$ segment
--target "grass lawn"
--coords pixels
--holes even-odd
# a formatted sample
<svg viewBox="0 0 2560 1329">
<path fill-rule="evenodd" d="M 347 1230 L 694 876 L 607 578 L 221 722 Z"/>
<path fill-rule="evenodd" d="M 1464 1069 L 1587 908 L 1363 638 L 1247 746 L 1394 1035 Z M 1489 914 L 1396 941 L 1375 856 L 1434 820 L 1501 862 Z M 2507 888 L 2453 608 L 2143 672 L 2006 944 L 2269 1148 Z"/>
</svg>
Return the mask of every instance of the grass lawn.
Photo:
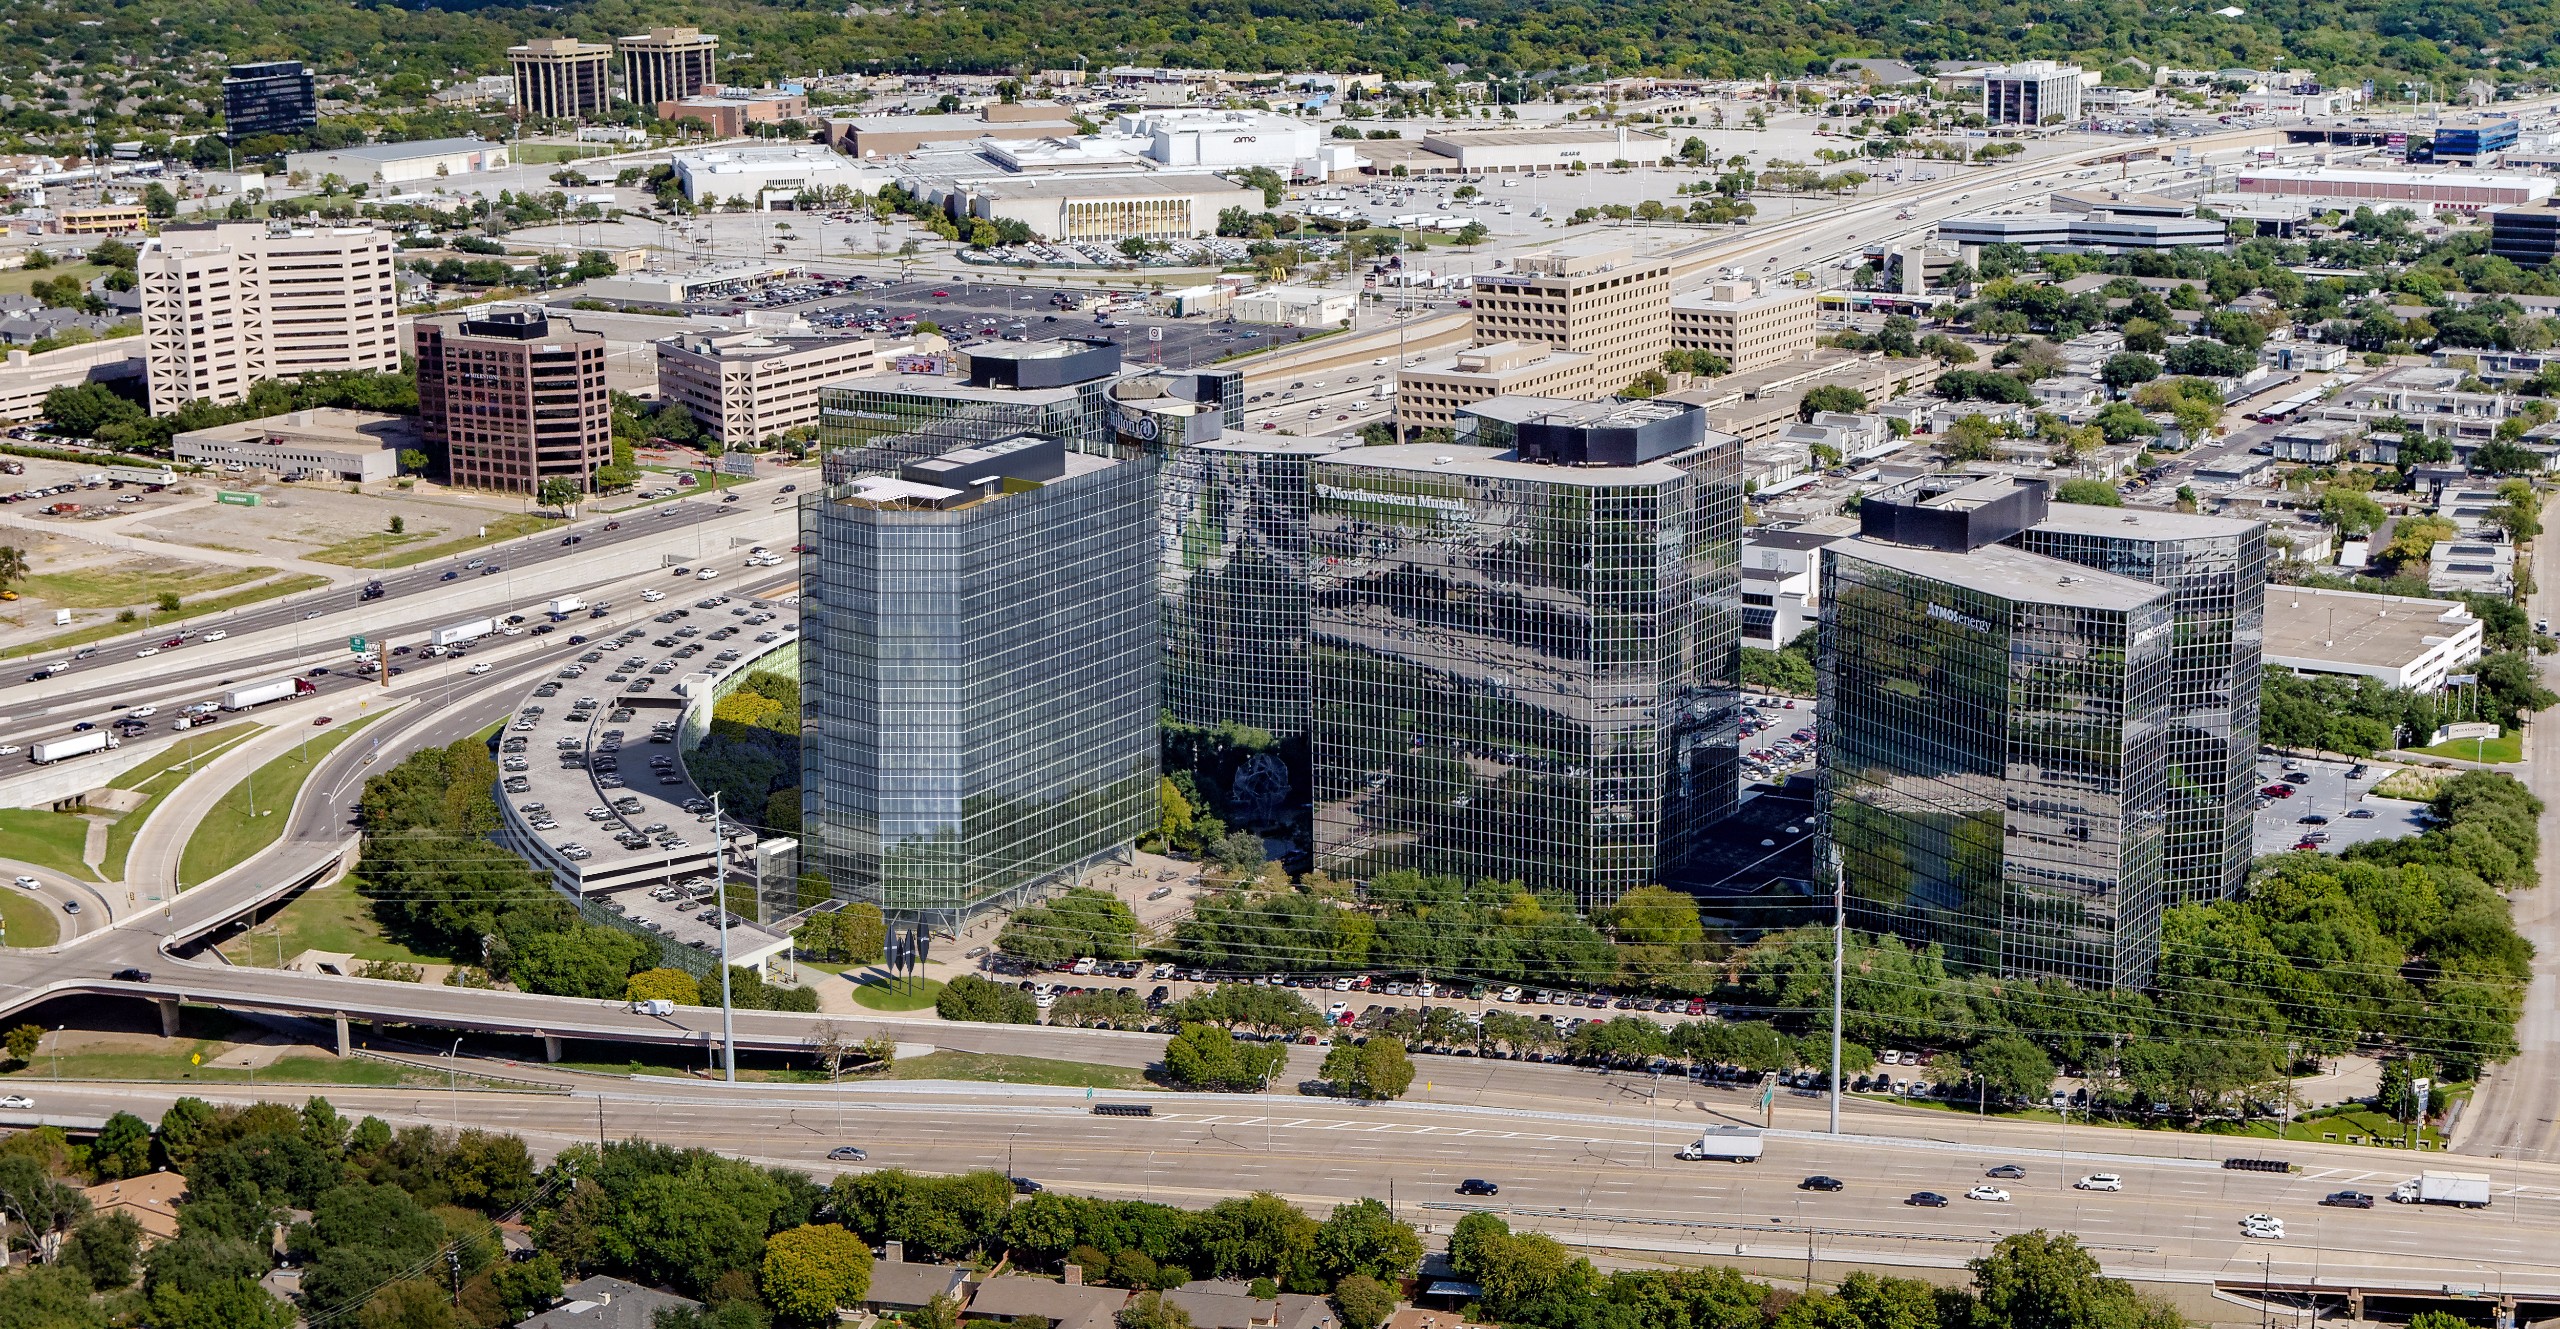
<svg viewBox="0 0 2560 1329">
<path fill-rule="evenodd" d="M 333 544 L 305 556 L 311 560 L 353 567 L 384 569 L 407 567 L 552 527 L 558 519 L 526 513 L 497 513 L 473 525 L 486 527 L 487 535 L 472 534 L 425 544 L 428 535 L 376 533 Z"/>
<path fill-rule="evenodd" d="M 191 776 L 191 764 L 199 766 L 224 750 L 261 732 L 265 725 L 248 724 L 189 735 L 161 755 L 127 770 L 110 783 L 110 787 L 143 793 L 144 801 L 112 822 L 107 829 L 106 851 L 100 868 L 107 881 L 123 881 L 130 846 L 158 803 Z"/>
<path fill-rule="evenodd" d="M 903 982 L 894 987 L 877 982 L 865 982 L 854 984 L 853 998 L 857 1004 L 869 1009 L 894 1012 L 912 1011 L 932 1007 L 944 984 L 937 980 L 921 980 L 914 983 L 912 990 Z"/>
<path fill-rule="evenodd" d="M 618 150 L 610 145 L 530 143 L 519 145 L 513 149 L 517 162 L 528 165 L 561 162 L 606 155 Z"/>
<path fill-rule="evenodd" d="M 1118 1089 L 1142 1089 L 1148 1087 L 1143 1071 L 1136 1068 L 1096 1065 L 1033 1057 L 946 1051 L 894 1062 L 886 1078 L 905 1080 L 951 1080 Z"/>
<path fill-rule="evenodd" d="M 50 946 L 59 940 L 60 924 L 55 907 L 50 901 L 9 887 L 0 887 L 0 923 L 5 923 L 7 945 L 22 947 Z"/>
<path fill-rule="evenodd" d="M 111 269 L 85 262 L 59 263 L 44 269 L 21 268 L 0 272 L 0 294 L 27 295 L 36 283 L 66 276 L 74 277 L 83 285 L 106 274 Z"/>
<path fill-rule="evenodd" d="M 417 964 L 451 963 L 447 957 L 420 954 L 386 938 L 366 902 L 355 890 L 349 877 L 302 893 L 233 946 L 234 958 L 262 968 L 275 964 L 281 935 L 281 954 L 288 959 L 307 950 L 348 953 L 361 960 L 383 960 Z"/>
<path fill-rule="evenodd" d="M 2211 1121 L 2190 1125 L 2100 1119 L 2093 1122 L 2077 1110 L 2070 1115 L 2067 1123 L 2133 1130 L 2177 1130 L 2196 1134 L 2289 1141 L 2343 1143 L 2352 1135 L 2371 1139 L 2399 1139 L 2407 1127 L 2370 1110 L 2358 1108 L 2310 1119 L 2297 1118 L 2289 1127 L 2274 1119 L 2253 1118 L 2245 1122 Z M 1895 1098 L 1889 1095 L 1853 1094 L 1849 1096 L 1968 1116 L 1976 1115 L 1972 1105 L 1929 1098 Z M 2001 1120 L 2045 1124 L 2064 1123 L 2065 1117 L 2044 1107 L 2013 1109 L 1996 1114 Z M 2431 1150 L 2441 1150 L 2443 1142 L 2432 1127 L 2423 1132 Z"/>
<path fill-rule="evenodd" d="M 2523 760 L 2522 733 L 2520 729 L 2510 729 L 2498 737 L 2484 740 L 2458 739 L 2434 746 L 2406 750 L 2428 755 L 2460 760 L 2494 763 L 2515 763 Z"/>
<path fill-rule="evenodd" d="M 224 794 L 192 832 L 181 855 L 180 881 L 201 884 L 269 847 L 282 833 L 293 801 L 312 768 L 332 750 L 376 718 L 378 714 L 332 728 L 295 749 L 274 758 Z"/>
<path fill-rule="evenodd" d="M 169 1040 L 166 1051 L 66 1051 L 59 1059 L 59 1074 L 65 1078 L 134 1081 L 185 1081 L 228 1084 L 281 1084 L 440 1088 L 449 1084 L 445 1075 L 375 1061 L 339 1058 L 317 1053 L 286 1053 L 267 1066 L 255 1068 L 216 1068 L 195 1063 L 194 1057 L 210 1061 L 238 1045 L 215 1040 Z M 56 1074 L 56 1060 L 48 1051 L 4 1078 L 49 1079 Z"/>
<path fill-rule="evenodd" d="M 149 604 L 163 593 L 174 592 L 183 597 L 220 591 L 276 573 L 272 568 L 209 567 L 185 572 L 146 564 L 124 563 L 106 567 L 30 575 L 18 584 L 20 591 L 55 605 L 77 608 L 108 608 Z"/>
<path fill-rule="evenodd" d="M 298 573 L 276 580 L 243 587 L 185 603 L 177 618 L 197 617 L 326 586 L 329 579 L 318 574 Z M 0 658 L 31 656 L 143 630 L 150 623 L 167 621 L 161 616 L 147 613 L 139 623 L 104 621 L 80 629 L 0 650 Z"/>
<path fill-rule="evenodd" d="M 0 809 L 0 854 L 81 881 L 97 880 L 83 859 L 88 824 L 84 818 L 42 809 Z"/>
</svg>

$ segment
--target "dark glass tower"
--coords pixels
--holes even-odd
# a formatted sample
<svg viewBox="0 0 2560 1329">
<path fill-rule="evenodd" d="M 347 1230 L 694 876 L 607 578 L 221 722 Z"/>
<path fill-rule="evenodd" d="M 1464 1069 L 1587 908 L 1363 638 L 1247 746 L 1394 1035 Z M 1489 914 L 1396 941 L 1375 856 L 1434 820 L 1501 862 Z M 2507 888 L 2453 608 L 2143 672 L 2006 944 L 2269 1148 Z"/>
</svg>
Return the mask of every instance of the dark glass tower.
<svg viewBox="0 0 2560 1329">
<path fill-rule="evenodd" d="M 1860 511 L 1866 534 L 1823 550 L 1818 807 L 1826 860 L 1844 870 L 1853 923 L 1942 947 L 1954 967 L 2031 977 L 2057 977 L 2092 986 L 2143 986 L 2156 970 L 2163 885 L 2174 626 L 2171 591 L 1999 544 L 2044 517 L 2042 482 L 1951 476 L 1868 495 Z"/>
<path fill-rule="evenodd" d="M 256 135 L 300 133 L 316 126 L 315 78 L 300 61 L 288 60 L 232 65 L 223 83 L 225 137 L 233 144 Z"/>
<path fill-rule="evenodd" d="M 1160 478 L 1161 548 L 1165 702 L 1168 715 L 1178 724 L 1207 727 L 1233 722 L 1286 738 L 1307 732 L 1311 705 L 1309 517 L 1315 464 L 1341 449 L 1314 440 L 1240 437 L 1177 448 L 1166 453 Z"/>
<path fill-rule="evenodd" d="M 801 505 L 804 648 L 804 853 L 838 899 L 877 903 L 892 917 L 948 928 L 1126 846 L 1153 823 L 1157 805 L 1158 705 L 1155 463 L 1074 453 L 1056 439 L 1019 438 L 948 452 L 827 488 Z"/>
<path fill-rule="evenodd" d="M 1361 877 L 1400 868 L 1509 880 L 1598 907 L 1637 886 L 1677 880 L 1737 798 L 1739 444 L 1706 431 L 1697 408 L 1654 402 L 1495 401 L 1485 419 L 1513 448 L 1414 445 L 1349 449 L 1314 462 L 1311 524 L 1314 816 L 1318 865 Z"/>
<path fill-rule="evenodd" d="M 2244 886 L 2252 858 L 2267 546 L 2264 523 L 2160 511 L 2057 504 L 2039 524 L 2011 539 L 2021 549 L 2170 589 L 2173 594 L 2174 634 L 2164 868 L 2165 905 L 2229 899 Z"/>
</svg>

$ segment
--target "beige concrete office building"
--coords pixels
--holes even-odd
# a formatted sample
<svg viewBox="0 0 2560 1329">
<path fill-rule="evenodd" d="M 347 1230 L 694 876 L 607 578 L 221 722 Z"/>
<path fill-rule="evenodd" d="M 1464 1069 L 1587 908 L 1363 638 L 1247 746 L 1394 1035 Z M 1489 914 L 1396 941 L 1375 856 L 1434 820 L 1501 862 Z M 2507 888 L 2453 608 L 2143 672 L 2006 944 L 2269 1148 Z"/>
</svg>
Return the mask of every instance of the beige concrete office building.
<svg viewBox="0 0 2560 1329">
<path fill-rule="evenodd" d="M 626 100 L 650 108 L 695 96 L 705 85 L 720 83 L 717 68 L 718 37 L 691 27 L 668 27 L 616 38 L 615 46 L 622 59 Z"/>
<path fill-rule="evenodd" d="M 579 119 L 606 113 L 611 104 L 610 47 L 563 38 L 545 38 L 509 48 L 508 53 L 515 79 L 516 109 L 520 118 Z"/>
<path fill-rule="evenodd" d="M 1519 257 L 1508 271 L 1476 276 L 1474 285 L 1476 336 L 1481 341 L 1542 342 L 1556 349 L 1592 357 L 1595 395 L 1615 393 L 1641 372 L 1660 369 L 1662 352 L 1670 347 L 1670 259 L 1637 257 L 1624 245 L 1594 238 Z"/>
<path fill-rule="evenodd" d="M 1817 300 L 1812 292 L 1787 288 L 1769 289 L 1753 279 L 1715 282 L 1704 290 L 1673 297 L 1670 302 L 1670 344 L 1675 349 L 1705 351 L 1724 358 L 1735 372 L 1746 372 L 1804 355 L 1816 346 Z"/>
<path fill-rule="evenodd" d="M 973 215 L 986 218 L 1019 220 L 1045 240 L 1112 242 L 1134 237 L 1156 240 L 1189 239 L 1214 232 L 1220 211 L 1230 207 L 1261 208 L 1262 193 L 1209 174 L 1148 173 L 1111 176 L 993 181 L 971 187 Z"/>
<path fill-rule="evenodd" d="M 271 233 L 266 222 L 170 226 L 140 248 L 136 271 L 142 300 L 149 405 L 153 415 L 169 414 L 189 401 L 237 402 L 261 378 L 291 379 L 318 370 L 398 371 L 400 363 L 394 235 L 367 227 L 338 227 Z"/>
<path fill-rule="evenodd" d="M 1595 386 L 1596 358 L 1535 343 L 1495 342 L 1424 360 L 1397 371 L 1397 423 L 1405 430 L 1454 428 L 1460 409 L 1500 395 L 1590 400 L 1606 395 Z"/>
<path fill-rule="evenodd" d="M 825 384 L 878 371 L 877 345 L 870 339 L 777 334 L 752 330 L 722 333 L 688 333 L 657 340 L 657 388 L 662 401 L 679 402 L 727 447 L 750 445 L 777 434 L 818 423 L 819 389 Z"/>
</svg>

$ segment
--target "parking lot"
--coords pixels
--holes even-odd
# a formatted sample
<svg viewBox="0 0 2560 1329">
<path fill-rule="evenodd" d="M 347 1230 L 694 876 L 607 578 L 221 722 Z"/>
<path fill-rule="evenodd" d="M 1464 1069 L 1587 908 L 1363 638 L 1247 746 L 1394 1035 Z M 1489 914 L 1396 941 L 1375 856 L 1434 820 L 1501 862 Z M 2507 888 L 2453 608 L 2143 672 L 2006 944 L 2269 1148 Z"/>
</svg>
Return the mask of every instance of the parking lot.
<svg viewBox="0 0 2560 1329">
<path fill-rule="evenodd" d="M 2296 791 L 2289 797 L 2261 794 L 2254 829 L 2253 851 L 2260 855 L 2286 852 L 2305 842 L 2324 852 L 2335 852 L 2357 843 L 2412 834 L 2424 829 L 2425 804 L 2368 797 L 2372 785 L 2389 773 L 2391 767 L 2354 762 L 2280 758 L 2263 754 L 2257 768 L 2261 791 L 2283 785 Z M 2326 819 L 2306 823 L 2306 816 Z"/>
</svg>

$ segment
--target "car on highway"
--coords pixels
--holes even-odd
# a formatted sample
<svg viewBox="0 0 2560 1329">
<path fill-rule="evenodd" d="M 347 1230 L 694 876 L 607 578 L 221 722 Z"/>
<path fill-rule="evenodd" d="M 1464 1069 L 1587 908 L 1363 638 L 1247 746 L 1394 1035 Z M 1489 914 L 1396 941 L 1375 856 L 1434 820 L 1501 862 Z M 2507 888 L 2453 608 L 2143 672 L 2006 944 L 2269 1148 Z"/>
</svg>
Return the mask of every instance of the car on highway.
<svg viewBox="0 0 2560 1329">
<path fill-rule="evenodd" d="M 1472 1196 L 1494 1196 L 1499 1194 L 1499 1185 L 1486 1179 L 1470 1178 L 1462 1181 L 1456 1189 L 1457 1194 Z"/>
<path fill-rule="evenodd" d="M 457 570 L 447 570 L 442 575 L 439 580 L 448 582 L 459 579 L 460 574 Z"/>
<path fill-rule="evenodd" d="M 0 1095 L 0 1109 L 15 1110 L 28 1110 L 34 1107 L 34 1101 L 27 1096 L 18 1094 Z"/>
<path fill-rule="evenodd" d="M 829 1161 L 867 1161 L 868 1155 L 864 1149 L 854 1146 L 840 1146 L 830 1150 L 827 1156 Z"/>
<path fill-rule="evenodd" d="M 14 755 L 22 750 L 21 745 L 11 744 L 0 744 L 0 756 Z"/>
<path fill-rule="evenodd" d="M 316 608 L 305 613 L 302 617 L 304 621 L 308 621 L 317 619 L 323 616 L 323 611 Z"/>
<path fill-rule="evenodd" d="M 128 967 L 115 972 L 111 977 L 117 981 L 147 983 L 152 981 L 152 975 L 149 971 L 138 968 Z"/>
<path fill-rule="evenodd" d="M 1041 1194 L 1045 1189 L 1042 1183 L 1029 1177 L 1016 1176 L 1008 1178 L 1016 1194 Z"/>
<path fill-rule="evenodd" d="M 2364 1209 L 2372 1209 L 2375 1205 L 2375 1195 L 2350 1189 L 2333 1192 L 2323 1197 L 2319 1203 L 2326 1207 L 2340 1207 Z"/>
<path fill-rule="evenodd" d="M 128 718 L 137 719 L 147 719 L 159 713 L 156 705 L 146 705 L 130 709 L 127 713 Z"/>
<path fill-rule="evenodd" d="M 83 911 L 79 902 L 75 900 L 64 900 L 61 906 L 63 912 L 72 915 L 77 915 Z"/>
<path fill-rule="evenodd" d="M 480 574 L 484 577 L 496 575 L 504 570 L 502 566 L 493 564 L 482 569 Z"/>
<path fill-rule="evenodd" d="M 1837 1192 L 1845 1189 L 1845 1183 L 1830 1176 L 1817 1174 L 1803 1179 L 1799 1184 L 1798 1189 L 1823 1192 Z"/>
<path fill-rule="evenodd" d="M 2014 1164 L 2002 1164 L 1987 1170 L 1985 1174 L 1989 1178 L 2008 1180 L 2020 1180 L 2026 1177 L 2026 1171 L 2022 1166 Z"/>
<path fill-rule="evenodd" d="M 2091 1191 L 2119 1192 L 2123 1190 L 2122 1178 L 2115 1174 L 2100 1173 L 2084 1177 L 2074 1183 L 2075 1189 Z"/>
<path fill-rule="evenodd" d="M 1983 1202 L 2006 1203 L 2011 1199 L 2008 1190 L 1984 1184 L 1979 1184 L 1965 1192 L 1966 1198 Z"/>
<path fill-rule="evenodd" d="M 31 876 L 21 875 L 14 878 L 14 884 L 20 888 L 31 889 L 37 888 L 40 884 L 38 879 Z"/>
<path fill-rule="evenodd" d="M 156 646 L 146 646 L 136 651 L 136 658 L 146 658 L 154 656 L 160 653 L 161 648 Z"/>
<path fill-rule="evenodd" d="M 334 717 L 324 716 L 315 717 L 312 723 L 313 727 L 321 727 L 333 723 Z"/>
<path fill-rule="evenodd" d="M 563 538 L 560 543 L 564 546 L 571 546 L 583 543 L 584 535 L 570 535 Z"/>
<path fill-rule="evenodd" d="M 622 523 L 618 521 L 610 521 L 602 528 L 607 531 L 617 530 L 621 528 Z"/>
<path fill-rule="evenodd" d="M 1918 1191 L 1908 1196 L 1905 1202 L 1906 1206 L 1925 1207 L 1946 1207 L 1951 1203 L 1947 1197 L 1942 1194 L 1930 1191 Z"/>
<path fill-rule="evenodd" d="M 465 672 L 475 676 L 490 673 L 493 667 L 490 663 L 483 661 L 470 665 Z"/>
<path fill-rule="evenodd" d="M 2282 1219 L 2262 1213 L 2245 1216 L 2240 1222 L 2243 1235 L 2255 1239 L 2270 1239 L 2281 1240 L 2286 1236 Z"/>
</svg>

